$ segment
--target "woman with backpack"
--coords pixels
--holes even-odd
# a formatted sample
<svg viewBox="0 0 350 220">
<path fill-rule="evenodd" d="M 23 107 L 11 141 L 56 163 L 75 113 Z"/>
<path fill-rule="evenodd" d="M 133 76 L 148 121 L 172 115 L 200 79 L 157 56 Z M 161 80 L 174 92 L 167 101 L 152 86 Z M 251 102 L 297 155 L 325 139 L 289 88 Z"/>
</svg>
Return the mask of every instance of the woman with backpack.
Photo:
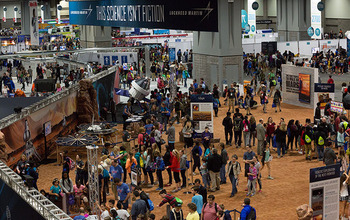
<svg viewBox="0 0 350 220">
<path fill-rule="evenodd" d="M 166 151 L 163 157 L 163 159 L 166 169 L 168 173 L 169 181 L 165 186 L 171 186 L 172 184 L 172 174 L 170 166 L 171 166 L 171 161 L 172 153 L 170 147 L 171 146 L 166 145 L 165 148 L 166 146 Z"/>
<path fill-rule="evenodd" d="M 250 123 L 248 119 L 248 116 L 245 116 L 243 122 L 243 134 L 244 142 L 244 146 L 248 146 L 250 143 Z"/>
<path fill-rule="evenodd" d="M 128 159 L 126 161 L 125 168 L 130 178 L 130 180 L 132 180 L 131 175 L 131 170 L 132 168 L 136 168 L 137 164 L 137 162 L 135 158 L 133 153 L 131 152 L 130 151 Z"/>
<path fill-rule="evenodd" d="M 193 141 L 192 136 L 193 130 L 191 121 L 187 121 L 185 124 L 185 125 L 182 130 L 183 135 L 185 144 L 184 148 L 189 148 L 193 146 Z"/>
<path fill-rule="evenodd" d="M 147 158 L 145 163 L 146 171 L 150 179 L 151 183 L 151 184 L 147 186 L 149 187 L 153 187 L 154 185 L 154 179 L 153 175 L 154 169 L 154 161 L 153 152 L 152 148 L 148 148 L 147 151 Z"/>
<path fill-rule="evenodd" d="M 156 152 L 155 154 L 156 160 L 156 172 L 159 184 L 158 189 L 157 187 L 156 191 L 161 191 L 163 188 L 163 181 L 162 172 L 163 172 L 165 168 L 165 164 L 163 158 L 161 156 L 160 152 Z"/>
</svg>

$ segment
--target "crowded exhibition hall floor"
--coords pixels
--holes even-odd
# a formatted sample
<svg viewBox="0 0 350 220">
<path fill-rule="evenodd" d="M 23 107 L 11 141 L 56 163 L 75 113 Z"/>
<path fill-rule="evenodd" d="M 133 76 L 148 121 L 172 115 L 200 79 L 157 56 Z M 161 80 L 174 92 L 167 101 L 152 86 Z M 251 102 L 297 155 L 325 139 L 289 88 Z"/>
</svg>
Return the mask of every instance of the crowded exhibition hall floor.
<svg viewBox="0 0 350 220">
<path fill-rule="evenodd" d="M 258 219 L 295 219 L 295 211 L 298 206 L 302 204 L 308 203 L 309 197 L 308 193 L 309 189 L 309 170 L 316 167 L 323 166 L 323 163 L 317 160 L 309 161 L 305 160 L 305 155 L 301 155 L 294 148 L 294 151 L 290 151 L 282 158 L 278 159 L 275 151 L 272 152 L 273 158 L 271 165 L 271 175 L 274 179 L 273 180 L 267 179 L 267 168 L 262 169 L 262 190 L 253 197 L 251 197 L 251 205 L 256 208 Z M 230 198 L 231 184 L 228 179 L 226 184 L 220 185 L 220 190 L 214 193 L 208 192 L 208 195 L 212 194 L 215 195 L 215 202 L 218 204 L 224 204 L 226 209 L 231 210 L 236 209 L 241 211 L 243 201 L 246 196 L 246 190 L 247 181 L 244 175 L 243 155 L 246 150 L 243 146 L 239 150 L 232 146 L 226 146 L 230 158 L 234 154 L 238 154 L 238 160 L 242 167 L 242 172 L 239 177 L 238 192 L 234 197 Z M 270 115 L 276 124 L 280 123 L 280 118 L 284 118 L 287 121 L 294 119 L 304 123 L 306 118 L 313 118 L 313 110 L 285 104 L 282 103 L 282 111 L 277 113 L 269 106 L 265 115 L 260 107 L 251 111 L 257 121 L 262 118 L 265 124 Z M 54 178 L 61 178 L 60 174 L 62 170 L 62 166 L 56 166 L 56 164 L 49 164 L 39 166 L 38 190 L 43 189 L 48 192 L 52 184 Z M 152 188 L 148 188 L 144 187 L 145 192 L 149 193 L 152 200 L 155 206 L 154 212 L 157 220 L 167 213 L 165 206 L 161 207 L 156 207 L 160 203 L 162 199 L 159 195 L 159 191 L 156 191 L 157 185 Z M 222 121 L 226 114 L 228 107 L 224 106 L 219 109 L 219 116 L 214 118 L 214 138 L 219 138 L 221 143 L 225 141 L 224 130 L 222 125 Z M 173 195 L 182 199 L 185 204 L 191 202 L 192 194 L 188 195 L 182 192 L 191 191 L 191 186 L 176 193 L 172 193 L 174 185 L 164 188 Z M 83 160 L 86 161 L 86 151 L 85 147 L 75 148 L 69 147 L 59 149 L 63 151 L 68 150 L 68 157 L 75 158 L 77 154 L 83 155 Z M 183 148 L 184 143 L 179 142 L 179 137 L 178 133 L 182 128 L 182 123 L 180 124 L 175 124 L 176 134 L 175 148 L 179 150 Z M 121 140 L 122 125 L 118 125 L 118 135 L 117 139 Z M 70 179 L 75 180 L 75 173 L 71 170 Z M 163 174 L 164 179 L 164 183 L 168 183 L 167 174 Z M 188 212 L 187 207 L 183 207 L 185 217 Z M 113 198 L 112 190 L 106 200 Z M 193 179 L 201 179 L 197 172 Z M 252 151 L 256 152 L 257 148 L 257 141 Z M 162 152 L 166 151 L 163 144 Z M 50 156 L 55 159 L 56 154 Z M 218 144 L 214 145 L 219 149 Z M 243 114 L 245 110 L 240 110 Z M 166 134 L 162 137 L 166 139 Z M 188 158 L 190 157 L 188 149 Z M 222 104 L 224 99 L 221 99 Z"/>
</svg>

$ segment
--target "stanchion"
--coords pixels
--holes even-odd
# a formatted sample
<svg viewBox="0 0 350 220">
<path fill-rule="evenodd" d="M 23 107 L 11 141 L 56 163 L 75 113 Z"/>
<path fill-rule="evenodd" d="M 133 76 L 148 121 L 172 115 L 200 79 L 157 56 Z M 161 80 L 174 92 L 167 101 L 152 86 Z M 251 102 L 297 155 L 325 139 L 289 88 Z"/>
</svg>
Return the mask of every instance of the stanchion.
<svg viewBox="0 0 350 220">
<path fill-rule="evenodd" d="M 192 153 L 190 153 L 191 157 L 190 155 L 190 163 L 189 161 L 190 165 L 188 170 L 187 168 L 187 173 L 186 177 L 187 187 L 189 187 L 193 185 L 193 173 L 191 173 L 193 165 L 192 164 Z M 192 194 L 192 191 L 190 190 L 188 191 L 182 192 L 185 194 Z M 191 177 L 191 183 L 189 183 L 188 179 L 189 179 L 188 177 L 188 173 L 190 173 Z M 186 149 L 185 150 L 186 152 Z"/>
</svg>

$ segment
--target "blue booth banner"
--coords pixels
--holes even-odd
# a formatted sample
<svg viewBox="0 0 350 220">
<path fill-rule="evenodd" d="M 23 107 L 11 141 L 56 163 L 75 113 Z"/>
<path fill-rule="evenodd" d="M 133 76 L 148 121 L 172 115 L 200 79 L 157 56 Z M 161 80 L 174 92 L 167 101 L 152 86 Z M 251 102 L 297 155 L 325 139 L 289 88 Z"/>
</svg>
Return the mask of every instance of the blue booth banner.
<svg viewBox="0 0 350 220">
<path fill-rule="evenodd" d="M 334 93 L 335 91 L 335 89 L 334 84 L 320 83 L 315 83 L 314 88 L 314 92 L 323 92 Z"/>
<path fill-rule="evenodd" d="M 123 27 L 154 28 L 177 29 L 199 31 L 203 31 L 218 32 L 218 11 L 217 0 L 178 0 L 174 1 L 154 0 L 102 0 L 100 1 L 69 1 L 69 12 L 70 24 L 82 25 L 103 26 Z"/>
</svg>

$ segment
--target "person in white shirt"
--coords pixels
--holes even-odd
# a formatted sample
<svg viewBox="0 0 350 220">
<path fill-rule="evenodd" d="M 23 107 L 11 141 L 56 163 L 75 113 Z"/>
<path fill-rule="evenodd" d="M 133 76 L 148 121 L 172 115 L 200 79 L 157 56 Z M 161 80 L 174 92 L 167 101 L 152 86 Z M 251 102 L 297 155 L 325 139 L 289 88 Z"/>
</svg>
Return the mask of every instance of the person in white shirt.
<svg viewBox="0 0 350 220">
<path fill-rule="evenodd" d="M 349 196 L 348 190 L 348 186 L 349 176 L 344 172 L 340 178 L 340 211 L 339 216 L 340 214 L 340 220 L 341 218 L 346 216 L 346 208 Z"/>
<path fill-rule="evenodd" d="M 98 207 L 101 213 L 100 217 L 102 217 L 99 219 L 103 220 L 107 217 L 110 217 L 108 210 L 107 211 L 105 203 L 102 203 L 100 206 L 97 201 L 96 204 Z"/>
</svg>

